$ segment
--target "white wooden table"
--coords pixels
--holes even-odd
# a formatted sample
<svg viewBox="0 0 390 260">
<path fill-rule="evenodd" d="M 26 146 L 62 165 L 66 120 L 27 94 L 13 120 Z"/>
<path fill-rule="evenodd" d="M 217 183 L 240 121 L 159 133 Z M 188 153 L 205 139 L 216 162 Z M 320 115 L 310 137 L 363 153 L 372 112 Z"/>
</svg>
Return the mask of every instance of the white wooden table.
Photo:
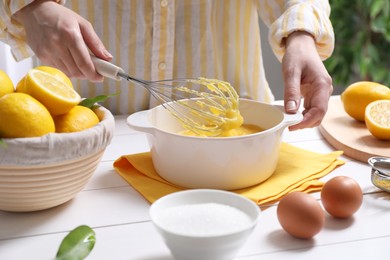
<svg viewBox="0 0 390 260">
<path fill-rule="evenodd" d="M 84 224 L 95 229 L 97 241 L 95 247 L 87 259 L 152 259 L 163 260 L 172 259 L 169 251 L 152 225 L 148 213 L 150 204 L 114 171 L 112 163 L 122 155 L 149 151 L 145 134 L 130 130 L 125 123 L 125 116 L 116 117 L 116 130 L 115 135 L 95 173 L 83 191 L 69 202 L 55 208 L 39 212 L 27 213 L 12 213 L 0 211 L 0 260 L 37 259 L 41 260 L 54 258 L 61 240 L 71 229 Z M 338 221 L 327 215 L 324 229 L 311 240 L 294 239 L 282 230 L 276 216 L 276 204 L 261 212 L 259 223 L 249 239 L 239 253 L 237 259 L 358 259 L 390 259 L 390 194 L 380 191 L 370 183 L 370 167 L 366 164 L 341 156 L 347 163 L 322 179 L 327 180 L 338 175 L 345 175 L 354 178 L 361 186 L 364 193 L 363 205 L 353 218 Z M 283 140 L 296 146 L 325 154 L 334 150 L 322 137 L 318 130 L 314 128 L 285 133 Z M 315 198 L 320 199 L 319 193 L 312 193 Z"/>
</svg>

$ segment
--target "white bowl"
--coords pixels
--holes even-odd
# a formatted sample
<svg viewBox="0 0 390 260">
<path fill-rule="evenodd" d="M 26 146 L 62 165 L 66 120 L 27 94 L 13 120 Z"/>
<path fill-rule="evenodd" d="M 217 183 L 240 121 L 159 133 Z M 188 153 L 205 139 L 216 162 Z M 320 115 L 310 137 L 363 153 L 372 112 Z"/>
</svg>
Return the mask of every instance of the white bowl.
<svg viewBox="0 0 390 260">
<path fill-rule="evenodd" d="M 94 110 L 101 122 L 89 129 L 79 132 L 58 134 L 54 133 L 40 137 L 30 138 L 17 138 L 3 139 L 7 147 L 0 146 L 0 210 L 18 212 L 27 212 L 47 209 L 64 203 L 75 197 L 85 186 L 99 163 L 107 145 L 111 142 L 115 126 L 114 117 L 107 109 L 100 107 Z"/>
<path fill-rule="evenodd" d="M 178 133 L 183 130 L 182 125 L 161 105 L 150 110 L 134 113 L 128 117 L 127 122 L 130 128 L 148 133 L 148 140 L 151 147 L 151 153 L 154 166 L 157 172 L 161 177 L 174 184 L 188 188 L 206 188 L 230 190 L 244 188 L 255 185 L 268 179 L 275 170 L 279 156 L 279 151 L 282 133 L 287 126 L 292 125 L 302 120 L 302 114 L 285 114 L 282 107 L 244 99 L 240 99 L 239 108 L 246 124 L 253 124 L 267 130 L 254 134 L 235 137 L 203 137 L 183 136 Z"/>
<path fill-rule="evenodd" d="M 175 259 L 183 259 L 190 260 L 194 259 L 211 260 L 233 259 L 244 244 L 258 222 L 258 217 L 260 213 L 259 207 L 252 201 L 244 197 L 231 192 L 218 190 L 199 189 L 176 192 L 163 197 L 153 203 L 150 209 L 150 217 L 157 230 L 163 238 Z"/>
</svg>

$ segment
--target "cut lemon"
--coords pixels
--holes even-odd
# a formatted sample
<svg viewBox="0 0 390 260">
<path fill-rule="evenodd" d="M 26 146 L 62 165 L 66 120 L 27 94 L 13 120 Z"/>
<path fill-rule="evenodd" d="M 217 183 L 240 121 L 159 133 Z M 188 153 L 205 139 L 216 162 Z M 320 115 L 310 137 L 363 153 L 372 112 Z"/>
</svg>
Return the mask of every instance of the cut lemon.
<svg viewBox="0 0 390 260">
<path fill-rule="evenodd" d="M 60 80 L 61 80 L 67 84 L 69 86 L 73 88 L 73 85 L 71 81 L 67 75 L 65 73 L 58 69 L 53 67 L 47 66 L 40 66 L 33 68 L 39 70 L 40 70 L 48 73 L 52 75 Z"/>
<path fill-rule="evenodd" d="M 63 81 L 52 75 L 46 72 L 36 69 L 32 69 L 27 73 L 24 84 L 24 91 L 32 96 L 41 102 L 49 111 L 53 115 L 59 115 L 67 113 L 69 111 L 79 103 L 81 99 L 80 95 L 71 87 Z"/>
<path fill-rule="evenodd" d="M 73 88 L 73 85 L 69 77 L 64 73 L 60 70 L 56 68 L 48 66 L 40 66 L 33 68 L 39 70 L 49 73 L 60 80 L 64 81 L 67 85 Z M 17 83 L 15 92 L 19 92 L 26 93 L 25 88 L 25 80 L 26 76 L 22 78 L 21 78 L 19 82 Z"/>
<path fill-rule="evenodd" d="M 379 139 L 386 140 L 390 140 L 390 100 L 379 100 L 371 103 L 366 107 L 365 114 L 365 120 L 367 128 L 373 136 Z"/>
</svg>

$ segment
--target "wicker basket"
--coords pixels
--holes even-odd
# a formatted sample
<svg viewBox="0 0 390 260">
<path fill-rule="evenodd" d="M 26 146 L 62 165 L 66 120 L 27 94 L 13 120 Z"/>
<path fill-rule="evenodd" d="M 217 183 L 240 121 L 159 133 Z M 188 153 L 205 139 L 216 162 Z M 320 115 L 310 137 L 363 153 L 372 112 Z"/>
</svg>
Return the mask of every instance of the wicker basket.
<svg viewBox="0 0 390 260">
<path fill-rule="evenodd" d="M 89 129 L 80 132 L 70 133 L 56 133 L 34 138 L 25 138 L 3 139 L 7 146 L 0 146 L 0 210 L 19 212 L 28 212 L 46 209 L 60 205 L 74 198 L 85 186 L 99 163 L 107 145 L 111 142 L 115 126 L 114 118 L 110 112 L 102 106 L 94 110 L 100 119 L 100 123 Z"/>
</svg>

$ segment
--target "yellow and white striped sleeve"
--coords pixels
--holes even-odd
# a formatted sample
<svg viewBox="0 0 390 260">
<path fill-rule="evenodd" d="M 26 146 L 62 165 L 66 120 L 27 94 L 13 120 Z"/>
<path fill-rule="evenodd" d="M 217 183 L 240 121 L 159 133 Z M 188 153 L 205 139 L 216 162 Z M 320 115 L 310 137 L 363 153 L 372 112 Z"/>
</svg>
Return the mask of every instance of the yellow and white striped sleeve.
<svg viewBox="0 0 390 260">
<path fill-rule="evenodd" d="M 12 15 L 24 7 L 34 1 L 32 0 L 2 0 L 0 7 L 0 40 L 9 45 L 11 48 L 12 53 L 15 59 L 18 61 L 33 55 L 33 53 L 26 43 L 24 29 L 19 23 L 12 19 Z"/>
<path fill-rule="evenodd" d="M 1 0 L 0 5 L 0 40 L 9 45 L 15 60 L 19 61 L 30 56 L 34 55 L 33 51 L 29 47 L 27 44 L 25 31 L 22 25 L 13 19 L 11 16 L 20 10 L 34 1 L 35 0 Z M 66 2 L 63 0 L 54 0 L 60 3 Z"/>
<path fill-rule="evenodd" d="M 258 10 L 263 21 L 270 27 L 269 40 L 271 46 L 278 59 L 281 60 L 285 52 L 285 48 L 283 39 L 293 32 L 296 31 L 304 31 L 310 33 L 314 38 L 316 42 L 316 47 L 321 59 L 325 60 L 327 58 L 332 54 L 334 47 L 334 41 L 335 39 L 332 25 L 329 17 L 331 9 L 328 0 L 258 0 Z"/>
</svg>

